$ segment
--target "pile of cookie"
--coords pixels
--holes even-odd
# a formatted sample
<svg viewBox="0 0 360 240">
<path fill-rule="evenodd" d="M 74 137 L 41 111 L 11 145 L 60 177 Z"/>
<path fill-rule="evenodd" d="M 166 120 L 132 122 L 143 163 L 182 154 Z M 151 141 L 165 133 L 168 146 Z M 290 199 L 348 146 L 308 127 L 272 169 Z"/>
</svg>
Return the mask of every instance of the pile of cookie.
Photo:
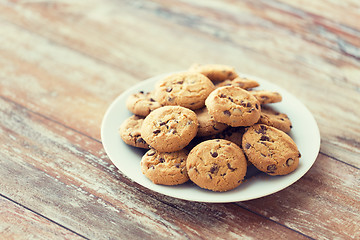
<svg viewBox="0 0 360 240">
<path fill-rule="evenodd" d="M 220 192 L 228 191 L 237 187 L 243 182 L 249 165 L 253 165 L 261 171 L 271 175 L 284 175 L 292 172 L 297 168 L 301 155 L 295 143 L 288 134 L 291 129 L 291 122 L 286 114 L 278 112 L 271 108 L 270 104 L 282 101 L 282 97 L 279 93 L 265 90 L 255 90 L 260 85 L 257 81 L 239 76 L 232 66 L 215 64 L 205 65 L 194 64 L 187 71 L 172 74 L 158 81 L 153 91 L 149 92 L 141 91 L 132 95 L 127 99 L 126 106 L 134 115 L 123 122 L 119 130 L 120 135 L 124 142 L 135 147 L 149 149 L 141 159 L 141 172 L 155 184 L 172 185 L 182 184 L 190 180 L 202 188 Z"/>
</svg>

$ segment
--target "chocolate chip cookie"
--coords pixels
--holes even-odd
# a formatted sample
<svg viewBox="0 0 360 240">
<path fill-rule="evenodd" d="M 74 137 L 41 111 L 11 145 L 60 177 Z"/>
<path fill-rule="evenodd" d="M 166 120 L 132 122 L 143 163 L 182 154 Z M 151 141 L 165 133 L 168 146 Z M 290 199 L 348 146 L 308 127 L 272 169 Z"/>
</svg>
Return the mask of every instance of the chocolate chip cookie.
<svg viewBox="0 0 360 240">
<path fill-rule="evenodd" d="M 264 90 L 252 90 L 254 91 L 249 91 L 260 103 L 261 104 L 265 104 L 281 102 L 282 101 L 282 97 L 279 92 L 275 92 Z"/>
<path fill-rule="evenodd" d="M 229 125 L 233 127 L 244 126 L 248 126 L 252 125 L 258 121 L 260 117 L 261 108 L 258 100 L 247 91 L 243 89 L 237 87 L 231 86 L 226 86 L 215 89 L 207 98 L 205 103 L 210 115 L 213 116 L 216 121 L 224 123 Z"/>
<path fill-rule="evenodd" d="M 197 131 L 197 136 L 209 136 L 218 133 L 222 132 L 224 130 L 228 127 L 226 124 L 215 121 L 213 117 L 209 115 L 208 111 L 206 107 L 204 107 L 204 108 L 196 110 L 195 113 L 196 113 L 199 124 L 198 133 Z"/>
<path fill-rule="evenodd" d="M 207 140 L 199 144 L 191 150 L 188 156 L 186 165 L 189 177 L 195 184 L 202 188 L 221 192 L 228 191 L 235 188 L 241 184 L 247 171 L 247 164 L 245 156 L 242 150 L 235 144 L 229 141 L 221 139 Z"/>
<path fill-rule="evenodd" d="M 198 128 L 198 122 L 196 114 L 192 110 L 179 106 L 165 106 L 152 111 L 144 120 L 141 130 L 141 135 L 146 142 L 153 148 L 154 148 L 160 152 L 171 152 L 180 150 L 187 146 L 192 139 L 196 136 Z"/>
<path fill-rule="evenodd" d="M 284 132 L 273 127 L 262 124 L 256 124 L 248 128 L 243 137 L 242 143 L 245 154 L 250 162 L 258 169 L 270 175 L 285 175 L 295 170 L 298 166 L 301 155 L 295 143 L 291 138 L 291 137 Z"/>
<path fill-rule="evenodd" d="M 292 128 L 292 124 L 290 120 L 286 114 L 277 112 L 275 110 L 268 106 L 262 106 L 261 110 L 261 114 L 260 118 L 258 122 L 259 123 L 274 127 L 283 131 L 287 133 L 290 132 L 291 128 Z"/>
<path fill-rule="evenodd" d="M 208 96 L 215 88 L 214 84 L 206 77 L 199 73 L 191 72 L 174 73 L 159 81 L 155 89 L 155 98 L 159 103 L 163 105 L 182 106 L 193 110 L 198 109 L 204 107 L 205 100 Z"/>
<path fill-rule="evenodd" d="M 141 127 L 143 123 L 144 119 L 143 117 L 138 117 L 140 116 L 133 115 L 124 121 L 121 125 L 119 129 L 119 133 L 123 141 L 127 144 L 135 147 L 148 149 L 150 147 L 149 146 L 141 136 Z"/>
<path fill-rule="evenodd" d="M 154 183 L 156 184 L 169 185 L 176 185 L 184 183 L 189 180 L 186 167 L 186 162 L 188 151 L 184 150 L 169 153 L 163 152 L 159 152 L 154 149 L 150 149 L 141 159 L 141 167 L 142 173 Z"/>
<path fill-rule="evenodd" d="M 152 111 L 160 107 L 162 105 L 155 100 L 152 92 L 147 92 L 146 94 L 143 90 L 139 92 L 131 95 L 127 98 L 126 105 L 129 111 L 139 116 L 146 116 Z"/>
<path fill-rule="evenodd" d="M 197 64 L 193 64 L 189 69 L 189 71 L 199 72 L 209 78 L 211 81 L 216 82 L 235 79 L 238 75 L 233 67 L 225 65 L 217 64 L 207 64 L 203 65 Z"/>
<path fill-rule="evenodd" d="M 235 79 L 231 80 L 226 80 L 215 85 L 215 87 L 230 86 L 240 87 L 240 88 L 248 90 L 246 89 L 249 89 L 254 88 L 259 86 L 259 84 L 257 81 L 243 77 L 236 77 Z"/>
</svg>

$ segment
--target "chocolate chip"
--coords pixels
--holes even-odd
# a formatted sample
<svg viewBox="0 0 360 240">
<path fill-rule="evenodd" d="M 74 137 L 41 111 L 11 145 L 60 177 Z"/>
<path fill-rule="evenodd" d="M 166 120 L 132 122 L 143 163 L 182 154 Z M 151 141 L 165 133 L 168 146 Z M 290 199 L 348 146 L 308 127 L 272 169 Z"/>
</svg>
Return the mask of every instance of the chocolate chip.
<svg viewBox="0 0 360 240">
<path fill-rule="evenodd" d="M 267 168 L 267 172 L 270 173 L 274 173 L 274 172 L 277 168 L 275 164 L 271 164 L 273 165 L 269 165 Z"/>
<path fill-rule="evenodd" d="M 152 98 L 148 99 L 152 102 L 154 102 L 156 101 Z"/>
<path fill-rule="evenodd" d="M 209 173 L 208 175 L 211 180 L 212 178 L 212 177 Z"/>
<path fill-rule="evenodd" d="M 264 125 L 261 125 L 259 130 L 256 131 L 256 133 L 261 134 L 259 133 L 264 134 L 267 129 Z"/>
<path fill-rule="evenodd" d="M 231 114 L 232 113 L 228 110 L 225 110 L 223 113 L 226 115 L 230 116 Z"/>
<path fill-rule="evenodd" d="M 221 95 L 218 97 L 222 98 L 226 98 L 227 96 L 223 94 L 219 94 Z"/>
<path fill-rule="evenodd" d="M 270 141 L 269 137 L 264 135 L 262 135 L 260 139 L 260 141 Z"/>
<path fill-rule="evenodd" d="M 210 171 L 212 174 L 216 172 L 217 171 L 219 167 L 215 164 L 210 168 Z"/>
<path fill-rule="evenodd" d="M 301 157 L 301 153 L 299 151 L 298 155 L 299 159 Z"/>
<path fill-rule="evenodd" d="M 156 166 L 153 165 L 149 166 L 148 170 L 149 169 L 152 168 L 150 169 L 155 169 L 155 167 Z"/>
<path fill-rule="evenodd" d="M 245 145 L 246 150 L 247 148 L 248 150 L 251 146 L 251 144 L 247 143 Z"/>
<path fill-rule="evenodd" d="M 219 155 L 218 154 L 217 152 L 212 152 L 214 153 L 210 153 L 213 158 L 215 158 Z"/>
<path fill-rule="evenodd" d="M 159 158 L 160 163 L 164 163 L 165 161 L 165 159 L 161 157 L 160 160 Z"/>
<path fill-rule="evenodd" d="M 183 84 L 185 82 L 183 81 L 178 81 L 177 84 Z"/>
<path fill-rule="evenodd" d="M 214 126 L 212 126 L 213 129 L 217 131 L 218 130 L 220 129 L 218 129 Z"/>
<path fill-rule="evenodd" d="M 246 107 L 251 107 L 252 105 L 249 101 L 246 105 Z"/>
<path fill-rule="evenodd" d="M 294 160 L 292 158 L 288 158 L 290 159 L 287 159 L 286 164 L 288 166 L 290 166 L 294 164 Z"/>
<path fill-rule="evenodd" d="M 166 124 L 166 123 L 161 121 L 159 125 L 162 126 Z"/>
<path fill-rule="evenodd" d="M 162 131 L 158 129 L 152 132 L 155 134 L 158 134 Z"/>
<path fill-rule="evenodd" d="M 230 164 L 231 163 L 227 163 L 228 170 L 229 168 L 231 171 L 235 171 L 237 169 L 232 168 Z"/>
<path fill-rule="evenodd" d="M 136 143 L 146 143 L 144 139 L 140 137 L 141 138 L 137 138 L 136 140 Z"/>
<path fill-rule="evenodd" d="M 284 118 L 280 118 L 281 121 L 284 121 Z"/>
<path fill-rule="evenodd" d="M 166 90 L 166 92 L 170 92 L 174 89 L 171 87 L 167 87 Z"/>
<path fill-rule="evenodd" d="M 234 102 L 234 100 L 230 97 L 227 98 L 232 102 Z"/>
<path fill-rule="evenodd" d="M 180 164 L 178 163 L 176 163 L 175 166 L 176 168 L 180 168 Z"/>
<path fill-rule="evenodd" d="M 141 91 L 138 93 L 143 94 L 144 94 L 144 91 Z"/>
<path fill-rule="evenodd" d="M 255 105 L 256 109 L 259 109 L 259 105 L 257 104 Z"/>
<path fill-rule="evenodd" d="M 152 150 L 148 152 L 147 155 L 147 156 L 151 156 L 155 155 L 156 152 L 153 150 Z"/>
</svg>

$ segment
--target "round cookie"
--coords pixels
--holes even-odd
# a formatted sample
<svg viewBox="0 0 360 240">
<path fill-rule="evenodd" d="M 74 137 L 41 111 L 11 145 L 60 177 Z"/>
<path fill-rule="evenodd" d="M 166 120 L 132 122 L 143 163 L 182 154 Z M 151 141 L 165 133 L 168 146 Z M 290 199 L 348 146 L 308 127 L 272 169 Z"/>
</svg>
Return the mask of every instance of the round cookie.
<svg viewBox="0 0 360 240">
<path fill-rule="evenodd" d="M 260 117 L 261 108 L 258 100 L 247 91 L 243 89 L 237 87 L 231 86 L 225 86 L 216 89 L 209 95 L 205 102 L 205 103 L 210 115 L 213 116 L 216 121 L 224 123 L 229 125 L 233 127 L 244 126 L 248 126 L 252 125 L 258 121 Z"/>
<path fill-rule="evenodd" d="M 217 64 L 207 64 L 203 65 L 197 64 L 193 64 L 189 69 L 189 71 L 199 72 L 207 77 L 212 81 L 216 82 L 235 79 L 238 75 L 233 67 L 225 65 Z"/>
<path fill-rule="evenodd" d="M 127 144 L 135 147 L 148 149 L 150 147 L 149 146 L 141 136 L 141 127 L 143 123 L 144 119 L 144 118 L 134 115 L 124 121 L 121 125 L 119 129 L 119 133 L 123 141 Z"/>
<path fill-rule="evenodd" d="M 255 124 L 248 129 L 244 134 L 242 143 L 244 151 L 249 161 L 258 169 L 270 175 L 285 175 L 294 171 L 298 166 L 301 155 L 294 141 L 284 132 L 273 127 L 262 124 Z"/>
<path fill-rule="evenodd" d="M 241 88 L 246 90 L 247 89 L 254 88 L 259 86 L 259 84 L 257 81 L 243 77 L 236 77 L 235 79 L 231 80 L 226 80 L 215 85 L 215 87 L 230 86 L 240 87 Z"/>
<path fill-rule="evenodd" d="M 198 133 L 197 131 L 197 136 L 208 136 L 221 132 L 227 128 L 228 127 L 225 123 L 216 122 L 212 116 L 210 116 L 206 107 L 204 107 L 204 108 L 196 110 L 195 113 L 196 113 L 199 124 Z"/>
<path fill-rule="evenodd" d="M 214 84 L 206 77 L 199 73 L 191 72 L 174 73 L 159 81 L 155 89 L 155 98 L 160 104 L 165 105 L 176 105 L 185 107 L 193 110 L 201 108 L 205 106 L 205 100 L 208 96 L 215 88 Z"/>
<path fill-rule="evenodd" d="M 228 191 L 235 188 L 241 184 L 246 174 L 247 168 L 247 164 L 245 156 L 242 150 L 235 144 L 229 141 L 221 139 L 207 140 L 199 144 L 191 150 L 188 156 L 186 165 L 189 177 L 195 184 L 202 188 L 221 192 Z"/>
<path fill-rule="evenodd" d="M 153 148 L 154 148 L 160 152 L 171 152 L 181 150 L 196 136 L 198 128 L 198 121 L 196 115 L 192 110 L 179 106 L 165 106 L 152 111 L 144 120 L 141 130 L 141 135 L 146 142 Z"/>
<path fill-rule="evenodd" d="M 152 92 L 148 92 L 146 93 L 142 91 L 139 92 L 131 95 L 127 98 L 126 105 L 129 111 L 137 115 L 145 117 L 146 116 L 152 111 L 162 106 L 157 102 L 155 100 Z"/>
<path fill-rule="evenodd" d="M 256 98 L 257 98 L 261 105 L 262 104 L 266 104 L 280 102 L 282 101 L 282 97 L 279 92 L 275 92 L 264 90 L 254 90 L 252 91 L 248 91 Z"/>
<path fill-rule="evenodd" d="M 258 123 L 263 124 L 274 127 L 287 133 L 291 131 L 292 126 L 291 122 L 287 115 L 283 113 L 280 113 L 271 108 L 267 106 L 262 106 L 261 111 L 261 115 L 259 120 Z"/>
<path fill-rule="evenodd" d="M 176 185 L 184 183 L 189 180 L 186 167 L 186 162 L 188 151 L 183 149 L 179 151 L 168 153 L 163 152 L 159 152 L 154 149 L 150 149 L 141 159 L 141 169 L 143 174 L 155 184 L 170 185 Z"/>
</svg>

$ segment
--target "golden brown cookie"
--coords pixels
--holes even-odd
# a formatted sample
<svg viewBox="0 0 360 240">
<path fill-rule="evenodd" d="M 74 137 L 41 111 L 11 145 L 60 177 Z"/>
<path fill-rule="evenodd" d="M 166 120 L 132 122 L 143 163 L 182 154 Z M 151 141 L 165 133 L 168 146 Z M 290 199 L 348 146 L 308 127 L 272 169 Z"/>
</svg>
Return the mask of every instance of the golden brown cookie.
<svg viewBox="0 0 360 240">
<path fill-rule="evenodd" d="M 249 91 L 253 96 L 257 98 L 260 103 L 261 104 L 265 104 L 281 102 L 282 101 L 282 97 L 279 92 L 275 92 L 264 90 L 252 90 L 254 91 Z"/>
<path fill-rule="evenodd" d="M 156 184 L 169 185 L 176 185 L 184 183 L 189 180 L 186 167 L 186 162 L 188 151 L 184 150 L 168 153 L 163 152 L 159 152 L 154 149 L 150 149 L 141 159 L 141 169 L 144 175 L 154 183 Z"/>
<path fill-rule="evenodd" d="M 229 125 L 233 127 L 244 126 L 248 126 L 252 125 L 258 121 L 260 117 L 261 108 L 258 100 L 247 91 L 243 89 L 237 87 L 231 86 L 226 86 L 215 89 L 207 98 L 205 103 L 210 115 L 213 116 L 216 121 L 224 123 Z"/>
<path fill-rule="evenodd" d="M 261 109 L 261 115 L 259 120 L 258 123 L 263 124 L 274 127 L 283 131 L 287 133 L 291 131 L 292 126 L 291 122 L 287 115 L 283 113 L 280 113 L 268 106 L 262 106 Z"/>
<path fill-rule="evenodd" d="M 301 156 L 295 142 L 284 132 L 273 127 L 262 124 L 256 124 L 248 128 L 243 137 L 242 146 L 243 144 L 243 149 L 249 161 L 258 169 L 270 175 L 285 175 L 294 171 L 298 167 L 299 159 Z"/>
<path fill-rule="evenodd" d="M 199 124 L 198 133 L 197 131 L 197 136 L 209 136 L 214 134 L 219 133 L 226 129 L 229 125 L 215 121 L 213 117 L 209 115 L 208 111 L 206 107 L 204 107 L 204 108 L 196 110 L 195 113 L 196 113 Z"/>
<path fill-rule="evenodd" d="M 259 86 L 259 84 L 257 81 L 243 77 L 236 77 L 235 79 L 231 80 L 226 80 L 215 85 L 215 87 L 230 86 L 240 87 L 241 88 L 246 90 L 249 89 L 254 88 Z"/>
<path fill-rule="evenodd" d="M 182 106 L 193 110 L 198 109 L 204 107 L 205 100 L 208 96 L 215 88 L 214 84 L 206 77 L 199 73 L 191 72 L 174 73 L 159 81 L 155 89 L 155 98 L 159 103 L 163 105 Z"/>
<path fill-rule="evenodd" d="M 189 71 L 199 72 L 207 77 L 212 81 L 216 82 L 228 80 L 232 80 L 238 76 L 238 75 L 233 67 L 225 65 L 217 64 L 207 64 L 203 65 L 197 64 L 193 64 L 189 69 Z"/>
<path fill-rule="evenodd" d="M 196 114 L 192 110 L 178 106 L 165 106 L 152 111 L 144 120 L 141 130 L 141 135 L 146 142 L 153 148 L 161 152 L 172 152 L 180 150 L 187 146 L 192 139 L 196 136 L 198 128 L 198 122 Z"/>
<path fill-rule="evenodd" d="M 146 116 L 153 110 L 157 109 L 158 108 L 162 106 L 155 100 L 152 92 L 147 92 L 146 94 L 143 90 L 139 92 L 131 95 L 127 98 L 126 105 L 129 111 L 136 115 L 145 117 Z"/>
<path fill-rule="evenodd" d="M 207 140 L 199 144 L 191 150 L 188 156 L 186 165 L 189 177 L 194 183 L 200 187 L 214 191 L 220 191 L 218 192 L 228 191 L 235 188 L 241 184 L 246 174 L 247 168 L 247 164 L 245 156 L 240 147 L 229 141 L 221 139 Z"/>
<path fill-rule="evenodd" d="M 123 141 L 127 144 L 135 147 L 148 149 L 150 147 L 149 146 L 141 136 L 141 127 L 143 123 L 144 119 L 143 117 L 138 117 L 140 116 L 133 115 L 124 121 L 121 125 L 119 129 L 119 133 Z"/>
</svg>

